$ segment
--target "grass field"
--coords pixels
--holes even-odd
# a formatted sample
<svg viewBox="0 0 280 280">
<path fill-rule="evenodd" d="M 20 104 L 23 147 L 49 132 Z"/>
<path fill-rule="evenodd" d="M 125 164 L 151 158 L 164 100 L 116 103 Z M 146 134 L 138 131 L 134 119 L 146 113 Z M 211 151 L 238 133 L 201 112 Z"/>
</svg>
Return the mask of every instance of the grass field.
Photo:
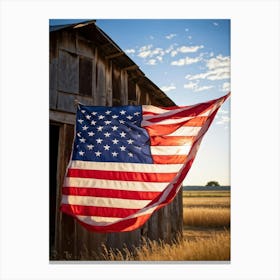
<svg viewBox="0 0 280 280">
<path fill-rule="evenodd" d="M 136 249 L 136 253 L 132 255 L 128 249 L 125 253 L 118 252 L 114 252 L 105 248 L 103 257 L 105 260 L 118 261 L 207 261 L 211 260 L 220 261 L 230 261 L 230 191 L 210 191 L 183 191 L 183 216 L 184 228 L 183 237 L 180 242 L 175 242 L 171 245 L 162 243 L 146 241 L 142 247 Z"/>
</svg>

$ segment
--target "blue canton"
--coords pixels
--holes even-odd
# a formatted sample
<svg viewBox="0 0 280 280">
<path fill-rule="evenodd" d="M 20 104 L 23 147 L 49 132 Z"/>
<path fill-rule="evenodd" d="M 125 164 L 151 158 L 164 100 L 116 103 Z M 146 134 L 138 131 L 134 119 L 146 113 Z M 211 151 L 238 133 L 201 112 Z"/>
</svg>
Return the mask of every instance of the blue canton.
<svg viewBox="0 0 280 280">
<path fill-rule="evenodd" d="M 142 106 L 123 106 L 115 107 L 93 106 L 87 106 L 79 105 L 76 118 L 76 132 L 72 159 L 76 160 L 102 162 L 117 162 L 140 163 L 153 163 L 151 155 L 149 135 L 145 129 L 141 127 L 142 115 Z"/>
</svg>

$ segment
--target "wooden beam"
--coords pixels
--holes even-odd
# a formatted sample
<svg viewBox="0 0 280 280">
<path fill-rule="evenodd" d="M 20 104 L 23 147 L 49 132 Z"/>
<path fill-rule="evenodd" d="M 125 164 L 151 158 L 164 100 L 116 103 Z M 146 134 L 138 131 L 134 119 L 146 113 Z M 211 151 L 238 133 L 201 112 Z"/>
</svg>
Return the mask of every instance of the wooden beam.
<svg viewBox="0 0 280 280">
<path fill-rule="evenodd" d="M 105 56 L 106 61 L 107 60 L 118 57 L 124 55 L 124 52 L 117 52 L 119 53 L 110 54 L 112 55 Z"/>
<path fill-rule="evenodd" d="M 122 70 L 129 71 L 138 69 L 139 67 L 139 66 L 135 64 L 124 68 L 122 68 Z"/>
</svg>

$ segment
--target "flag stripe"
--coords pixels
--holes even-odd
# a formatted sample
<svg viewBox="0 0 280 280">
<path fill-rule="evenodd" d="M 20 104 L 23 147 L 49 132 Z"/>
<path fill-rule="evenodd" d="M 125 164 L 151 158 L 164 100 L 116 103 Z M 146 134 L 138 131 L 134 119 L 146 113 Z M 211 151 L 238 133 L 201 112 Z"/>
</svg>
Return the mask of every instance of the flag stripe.
<svg viewBox="0 0 280 280">
<path fill-rule="evenodd" d="M 78 169 L 83 169 L 104 170 L 119 171 L 132 172 L 136 172 L 157 173 L 176 172 L 182 167 L 182 164 L 176 164 L 165 166 L 154 164 L 145 164 L 133 163 L 135 164 L 120 162 L 99 162 L 83 161 L 73 160 L 69 166 L 69 168 Z"/>
<path fill-rule="evenodd" d="M 153 161 L 157 164 L 167 164 L 165 165 L 172 164 L 183 164 L 187 157 L 187 155 L 176 155 L 172 156 L 164 155 L 152 155 Z"/>
<path fill-rule="evenodd" d="M 102 217 L 100 216 L 108 217 L 112 217 L 123 218 L 127 217 L 136 213 L 139 209 L 118 208 L 102 207 L 87 206 L 79 205 L 62 204 L 61 206 L 61 210 L 66 213 L 73 215 L 93 216 L 97 216 Z"/>
<path fill-rule="evenodd" d="M 159 125 L 149 126 L 145 127 L 151 137 L 154 136 L 162 135 L 169 136 L 188 136 L 188 137 L 192 136 L 196 136 L 201 128 L 201 127 L 186 126 L 182 126 L 179 124 L 175 124 L 173 125 Z M 160 130 L 160 134 L 159 132 Z"/>
<path fill-rule="evenodd" d="M 124 190 L 139 191 L 149 191 L 156 192 L 163 191 L 165 188 L 167 184 L 166 182 L 161 183 L 155 182 L 146 182 L 126 181 L 99 179 L 77 178 L 67 178 L 69 177 L 65 178 L 64 187 L 74 187 L 79 188 L 77 187 L 88 188 L 101 188 L 105 190 L 106 189 Z"/>
<path fill-rule="evenodd" d="M 144 119 L 141 123 L 141 125 L 142 127 L 154 125 L 161 125 L 180 124 L 187 124 L 191 126 L 201 126 L 207 120 L 207 116 L 200 116 L 196 117 L 190 117 L 175 119 L 170 119 L 158 121 L 151 119 L 151 121 L 147 120 Z"/>
<path fill-rule="evenodd" d="M 177 173 L 146 173 L 126 172 L 122 172 L 106 170 L 107 171 L 101 170 L 73 169 L 69 168 L 71 169 L 68 169 L 67 177 L 92 178 L 98 179 L 117 180 L 129 181 L 160 182 L 168 182 L 174 178 L 176 174 Z"/>
<path fill-rule="evenodd" d="M 62 203 L 65 204 L 79 205 L 86 206 L 104 207 L 117 208 L 125 208 L 129 209 L 142 208 L 146 206 L 147 204 L 151 202 L 151 200 L 143 200 L 127 199 L 113 198 L 107 197 L 109 198 L 98 197 L 84 196 L 80 196 L 62 195 Z"/>
<path fill-rule="evenodd" d="M 156 155 L 186 155 L 189 151 L 191 147 L 189 146 L 151 146 L 151 153 L 153 156 Z"/>
<path fill-rule="evenodd" d="M 65 195 L 89 196 L 103 197 L 118 198 L 130 199 L 145 200 L 152 200 L 162 192 L 143 191 L 141 192 L 138 191 L 120 190 L 109 189 L 95 188 L 73 187 L 63 187 L 62 190 L 62 194 Z"/>
<path fill-rule="evenodd" d="M 195 138 L 194 136 L 152 136 L 153 137 L 150 137 L 152 146 L 170 146 L 187 145 L 191 145 L 193 142 Z"/>
</svg>

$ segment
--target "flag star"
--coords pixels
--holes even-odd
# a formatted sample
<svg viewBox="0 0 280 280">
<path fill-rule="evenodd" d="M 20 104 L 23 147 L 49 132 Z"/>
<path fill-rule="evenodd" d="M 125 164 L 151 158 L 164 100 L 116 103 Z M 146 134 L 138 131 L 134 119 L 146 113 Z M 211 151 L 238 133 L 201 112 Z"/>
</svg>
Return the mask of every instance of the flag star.
<svg viewBox="0 0 280 280">
<path fill-rule="evenodd" d="M 95 125 L 96 123 L 97 122 L 93 120 L 92 122 L 91 120 L 91 125 Z"/>
<path fill-rule="evenodd" d="M 119 120 L 120 123 L 123 124 L 126 122 L 123 120 Z"/>
<path fill-rule="evenodd" d="M 104 119 L 106 117 L 102 115 L 101 115 L 97 118 L 100 120 Z"/>
<path fill-rule="evenodd" d="M 112 155 L 113 157 L 117 157 L 118 153 L 116 152 L 112 152 Z"/>
<path fill-rule="evenodd" d="M 126 134 L 123 130 L 120 134 L 120 135 L 123 139 L 126 135 Z"/>
<path fill-rule="evenodd" d="M 124 110 L 123 110 L 119 112 L 121 113 L 119 114 L 123 115 L 127 112 Z"/>
<path fill-rule="evenodd" d="M 112 118 L 115 119 L 119 117 L 117 115 L 113 115 Z"/>
<path fill-rule="evenodd" d="M 105 137 L 110 137 L 111 133 L 107 132 L 105 133 L 104 134 Z"/>
<path fill-rule="evenodd" d="M 77 135 L 79 137 L 81 137 L 81 132 L 78 132 Z"/>
<path fill-rule="evenodd" d="M 82 143 L 85 143 L 86 141 L 86 139 L 84 138 L 82 138 L 78 140 Z"/>
<path fill-rule="evenodd" d="M 135 112 L 134 115 L 136 116 L 140 115 L 140 112 Z"/>
<path fill-rule="evenodd" d="M 114 131 L 115 131 L 119 128 L 117 126 L 113 126 L 112 129 Z"/>
<path fill-rule="evenodd" d="M 88 126 L 84 125 L 82 128 L 83 130 L 87 130 L 88 128 Z"/>
<path fill-rule="evenodd" d="M 103 127 L 104 126 L 100 126 L 96 129 L 99 131 L 102 131 Z"/>
<path fill-rule="evenodd" d="M 96 142 L 99 144 L 101 144 L 103 140 L 104 139 L 99 138 L 95 140 L 97 141 Z"/>
<path fill-rule="evenodd" d="M 125 151 L 126 149 L 126 147 L 125 146 L 121 146 L 120 149 L 121 151 Z"/>
<path fill-rule="evenodd" d="M 117 140 L 116 138 L 112 140 L 113 144 L 118 144 L 119 140 Z"/>
<path fill-rule="evenodd" d="M 90 117 L 92 116 L 88 115 L 85 117 L 89 120 L 92 118 Z"/>
<path fill-rule="evenodd" d="M 92 112 L 91 114 L 95 116 L 97 113 L 98 112 Z"/>
<path fill-rule="evenodd" d="M 92 150 L 94 146 L 95 145 L 89 144 L 91 145 L 87 145 L 88 149 L 88 150 Z"/>
<path fill-rule="evenodd" d="M 108 109 L 105 113 L 108 115 L 111 113 L 110 109 L 109 111 Z"/>
<path fill-rule="evenodd" d="M 128 117 L 127 115 L 127 119 L 131 120 L 133 118 L 130 114 Z"/>
<path fill-rule="evenodd" d="M 129 143 L 127 144 L 131 144 L 135 141 L 131 139 L 130 139 L 126 141 Z"/>
<path fill-rule="evenodd" d="M 111 124 L 111 121 L 105 121 L 104 123 L 107 125 Z"/>
<path fill-rule="evenodd" d="M 81 151 L 79 151 L 79 155 L 83 156 L 85 152 Z"/>
<path fill-rule="evenodd" d="M 97 151 L 96 153 L 95 151 L 96 157 L 100 157 L 101 154 L 103 154 L 99 151 Z"/>
<path fill-rule="evenodd" d="M 84 120 L 83 119 L 79 119 L 78 121 L 81 125 L 82 124 Z"/>
<path fill-rule="evenodd" d="M 110 148 L 110 146 L 106 144 L 107 145 L 103 146 L 105 150 L 109 150 Z"/>
<path fill-rule="evenodd" d="M 130 151 L 128 154 L 129 157 L 133 157 L 133 155 Z"/>
<path fill-rule="evenodd" d="M 93 136 L 95 133 L 91 131 L 92 132 L 88 132 L 89 137 L 90 136 Z"/>
<path fill-rule="evenodd" d="M 86 111 L 85 110 L 81 110 L 82 113 L 84 114 Z"/>
</svg>

